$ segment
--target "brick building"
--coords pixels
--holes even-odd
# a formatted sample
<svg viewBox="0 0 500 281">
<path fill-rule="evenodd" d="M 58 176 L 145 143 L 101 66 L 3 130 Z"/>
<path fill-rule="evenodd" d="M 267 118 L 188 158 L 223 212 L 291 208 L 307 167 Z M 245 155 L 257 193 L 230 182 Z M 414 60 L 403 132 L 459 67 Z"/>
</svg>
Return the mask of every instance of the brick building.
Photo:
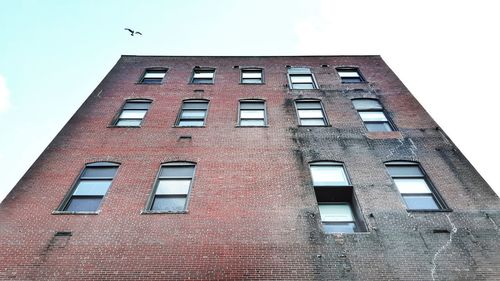
<svg viewBox="0 0 500 281">
<path fill-rule="evenodd" d="M 500 200 L 492 190 L 379 56 L 223 57 L 123 56 L 0 205 L 0 280 L 413 280 L 500 280 Z"/>
</svg>

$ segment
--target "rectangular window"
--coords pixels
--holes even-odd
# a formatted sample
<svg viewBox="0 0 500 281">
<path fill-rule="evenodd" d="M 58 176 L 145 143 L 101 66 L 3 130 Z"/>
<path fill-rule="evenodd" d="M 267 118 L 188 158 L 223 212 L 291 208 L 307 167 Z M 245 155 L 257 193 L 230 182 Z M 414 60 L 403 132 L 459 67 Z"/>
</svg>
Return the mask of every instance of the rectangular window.
<svg viewBox="0 0 500 281">
<path fill-rule="evenodd" d="M 208 101 L 204 100 L 188 100 L 183 102 L 180 114 L 179 115 L 177 123 L 177 126 L 182 127 L 200 127 L 204 126 L 207 113 L 208 105 Z"/>
<path fill-rule="evenodd" d="M 149 209 L 153 211 L 176 212 L 181 212 L 186 210 L 187 198 L 191 188 L 192 181 L 194 174 L 195 165 L 188 163 L 173 163 L 164 165 L 161 167 L 157 182 L 156 181 L 154 194 Z"/>
<path fill-rule="evenodd" d="M 139 127 L 151 104 L 151 101 L 147 100 L 128 100 L 123 107 L 121 112 L 118 118 L 115 123 L 115 126 L 126 127 Z"/>
<path fill-rule="evenodd" d="M 110 186 L 118 168 L 117 164 L 106 162 L 100 162 L 87 165 L 81 174 L 80 177 L 73 188 L 70 196 L 69 196 L 61 209 L 68 212 L 96 212 L 99 208 L 101 202 L 103 198 Z"/>
<path fill-rule="evenodd" d="M 262 69 L 242 69 L 241 72 L 241 83 L 244 84 L 262 84 L 263 82 L 263 74 Z"/>
<path fill-rule="evenodd" d="M 208 69 L 196 68 L 193 70 L 193 74 L 191 82 L 194 84 L 212 84 L 214 83 L 215 73 L 215 69 Z"/>
<path fill-rule="evenodd" d="M 309 68 L 302 68 L 294 67 L 288 69 L 289 84 L 291 89 L 317 89 L 317 86 L 315 82 L 314 77 Z"/>
<path fill-rule="evenodd" d="M 439 197 L 437 193 L 433 188 L 426 176 L 423 173 L 420 167 L 417 163 L 409 162 L 390 162 L 385 164 L 388 171 L 405 202 L 409 210 L 439 210 L 445 208 L 444 202 Z"/>
<path fill-rule="evenodd" d="M 390 121 L 387 117 L 381 104 L 377 100 L 371 99 L 354 99 L 352 101 L 354 106 L 362 120 L 365 126 L 369 132 L 375 132 L 394 131 L 394 127 Z"/>
<path fill-rule="evenodd" d="M 145 71 L 140 83 L 145 84 L 161 84 L 164 78 L 167 71 L 166 69 L 159 69 L 157 70 L 149 69 Z"/>
<path fill-rule="evenodd" d="M 349 185 L 343 165 L 331 165 L 311 164 L 310 168 L 314 186 L 347 186 Z"/>
<path fill-rule="evenodd" d="M 239 124 L 241 126 L 264 126 L 267 124 L 266 119 L 265 101 L 251 101 L 247 100 L 245 101 L 240 101 Z"/>
<path fill-rule="evenodd" d="M 337 73 L 339 74 L 342 83 L 360 83 L 365 81 L 361 75 L 358 68 L 337 68 Z"/>
<path fill-rule="evenodd" d="M 315 193 L 318 204 L 323 230 L 327 233 L 352 233 L 365 231 L 364 225 L 357 214 L 357 205 L 354 197 L 353 190 L 344 167 L 342 163 L 336 162 L 315 162 L 310 164 L 310 169 Z"/>
<path fill-rule="evenodd" d="M 337 203 L 319 203 L 319 209 L 324 231 L 327 233 L 352 233 L 356 232 L 356 222 L 354 214 L 353 215 L 351 204 L 348 202 L 341 202 Z"/>
<path fill-rule="evenodd" d="M 312 100 L 298 100 L 294 103 L 296 103 L 297 112 L 299 120 L 299 124 L 303 126 L 327 126 L 327 121 L 324 114 L 322 106 L 320 101 Z"/>
</svg>

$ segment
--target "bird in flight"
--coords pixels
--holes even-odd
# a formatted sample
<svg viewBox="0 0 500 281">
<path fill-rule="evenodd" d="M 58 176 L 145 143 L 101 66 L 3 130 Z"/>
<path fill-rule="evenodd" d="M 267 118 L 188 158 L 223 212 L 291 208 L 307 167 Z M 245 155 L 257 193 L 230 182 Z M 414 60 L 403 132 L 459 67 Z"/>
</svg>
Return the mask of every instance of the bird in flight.
<svg viewBox="0 0 500 281">
<path fill-rule="evenodd" d="M 135 31 L 129 28 L 125 28 L 123 29 L 129 31 L 131 36 L 134 36 L 134 34 L 142 35 L 142 33 L 138 31 Z"/>
</svg>

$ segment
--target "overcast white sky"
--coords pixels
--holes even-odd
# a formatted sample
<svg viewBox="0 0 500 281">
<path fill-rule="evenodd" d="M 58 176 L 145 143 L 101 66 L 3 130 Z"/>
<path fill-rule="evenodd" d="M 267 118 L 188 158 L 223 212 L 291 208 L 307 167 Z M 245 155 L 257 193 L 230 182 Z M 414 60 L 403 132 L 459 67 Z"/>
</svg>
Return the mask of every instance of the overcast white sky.
<svg viewBox="0 0 500 281">
<path fill-rule="evenodd" d="M 500 62 L 498 28 L 500 24 L 499 10 L 495 1 L 434 0 L 406 1 L 381 0 L 377 1 L 323 1 L 319 0 L 303 1 L 232 1 L 228 0 L 208 1 L 153 1 L 143 2 L 127 0 L 117 1 L 6 1 L 0 0 L 0 126 L 0 201 L 5 196 L 110 69 L 121 54 L 192 55 L 305 55 L 380 54 L 399 77 L 494 189 L 500 194 L 500 179 L 496 176 L 500 154 L 497 145 L 499 91 L 494 84 L 498 81 Z M 123 27 L 131 27 L 142 31 L 144 36 L 130 37 Z"/>
</svg>

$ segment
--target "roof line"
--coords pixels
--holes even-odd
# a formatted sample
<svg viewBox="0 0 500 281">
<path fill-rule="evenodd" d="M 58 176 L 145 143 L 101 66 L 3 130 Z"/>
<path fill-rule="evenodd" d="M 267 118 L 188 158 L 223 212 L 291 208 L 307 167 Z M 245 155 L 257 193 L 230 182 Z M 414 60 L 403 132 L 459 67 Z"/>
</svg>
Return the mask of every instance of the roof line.
<svg viewBox="0 0 500 281">
<path fill-rule="evenodd" d="M 380 55 L 258 55 L 254 56 L 248 55 L 228 55 L 230 56 L 222 55 L 121 55 L 121 57 L 212 57 L 233 58 L 244 57 L 249 58 L 272 57 L 284 57 L 282 58 L 289 57 L 380 57 Z"/>
</svg>

